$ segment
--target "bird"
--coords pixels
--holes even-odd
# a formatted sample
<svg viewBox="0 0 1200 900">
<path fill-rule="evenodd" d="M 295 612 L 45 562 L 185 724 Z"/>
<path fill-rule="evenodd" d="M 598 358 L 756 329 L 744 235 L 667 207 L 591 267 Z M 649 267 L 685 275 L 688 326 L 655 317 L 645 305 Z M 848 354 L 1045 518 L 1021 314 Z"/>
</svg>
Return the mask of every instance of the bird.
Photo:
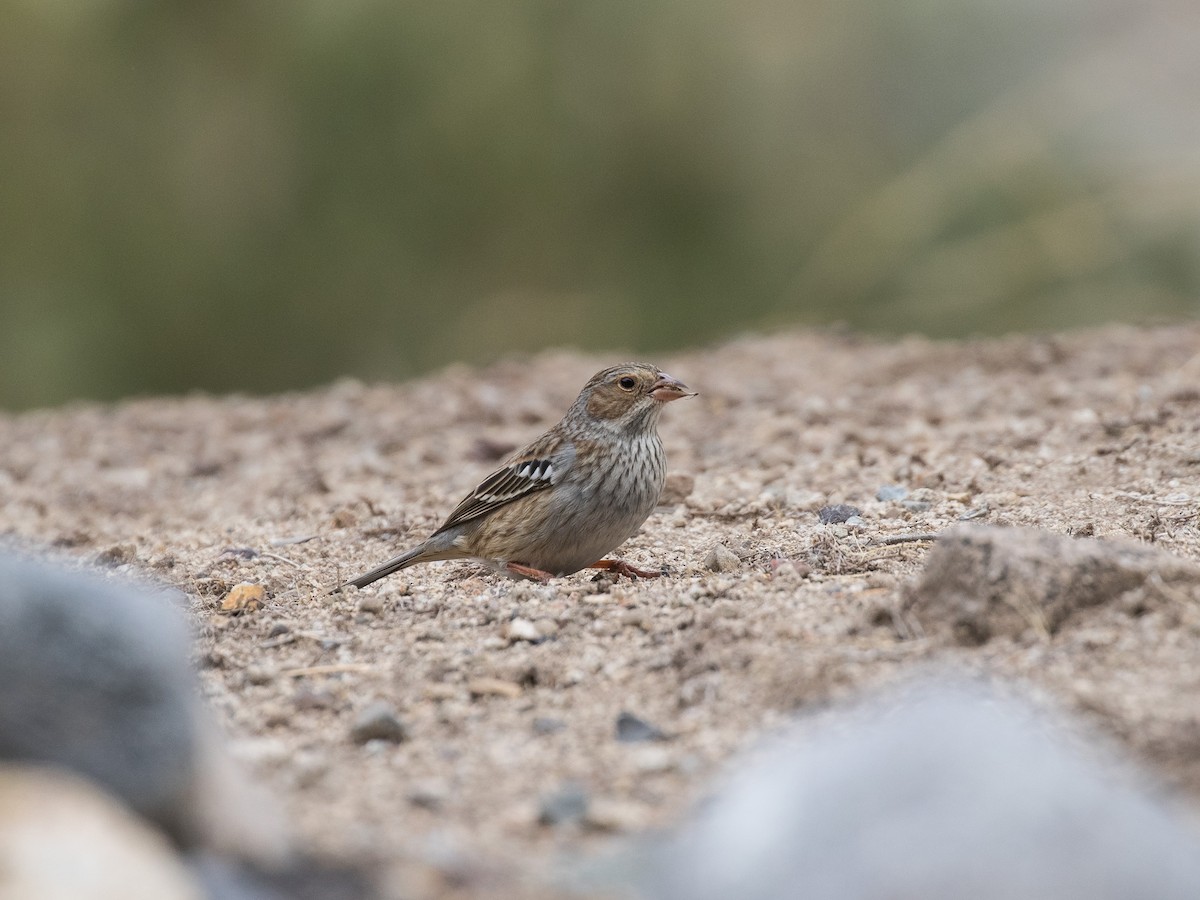
<svg viewBox="0 0 1200 900">
<path fill-rule="evenodd" d="M 624 363 L 600 371 L 586 383 L 564 418 L 481 481 L 424 542 L 334 589 L 333 594 L 350 585 L 360 588 L 410 566 L 441 560 L 472 559 L 510 576 L 544 582 L 588 568 L 607 570 L 619 577 L 652 578 L 664 573 L 635 567 L 621 559 L 603 558 L 634 535 L 658 504 L 665 482 L 666 458 L 656 427 L 663 407 L 674 400 L 697 395 L 685 384 L 648 363 Z"/>
</svg>

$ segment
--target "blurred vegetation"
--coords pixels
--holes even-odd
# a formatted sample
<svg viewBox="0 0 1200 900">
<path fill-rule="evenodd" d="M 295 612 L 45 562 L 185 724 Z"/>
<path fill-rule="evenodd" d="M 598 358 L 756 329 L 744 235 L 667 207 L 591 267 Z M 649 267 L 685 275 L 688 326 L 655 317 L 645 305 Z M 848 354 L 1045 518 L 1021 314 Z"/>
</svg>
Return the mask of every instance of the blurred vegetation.
<svg viewBox="0 0 1200 900">
<path fill-rule="evenodd" d="M 0 406 L 19 408 L 79 398 L 199 389 L 265 391 L 307 386 L 345 374 L 394 379 L 454 360 L 480 361 L 555 344 L 643 353 L 791 323 L 843 321 L 865 330 L 946 335 L 1197 314 L 1200 294 L 1200 13 L 1184 1 L 1134 4 L 1084 0 L 987 5 L 981 0 L 806 0 L 651 0 L 394 3 L 383 0 L 211 0 L 8 0 L 0 17 Z"/>
</svg>

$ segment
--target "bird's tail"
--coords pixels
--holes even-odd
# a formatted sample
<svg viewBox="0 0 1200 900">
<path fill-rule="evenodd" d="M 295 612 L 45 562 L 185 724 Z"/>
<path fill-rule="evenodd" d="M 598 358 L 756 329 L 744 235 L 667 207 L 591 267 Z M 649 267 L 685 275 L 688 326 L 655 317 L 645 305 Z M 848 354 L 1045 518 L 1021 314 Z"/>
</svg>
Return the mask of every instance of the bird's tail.
<svg viewBox="0 0 1200 900">
<path fill-rule="evenodd" d="M 428 548 L 423 544 L 411 550 L 386 562 L 362 575 L 357 577 L 334 589 L 331 593 L 340 592 L 341 588 L 350 585 L 361 588 L 398 571 L 421 562 L 432 561 L 428 553 Z M 433 559 L 442 558 L 434 555 Z"/>
</svg>

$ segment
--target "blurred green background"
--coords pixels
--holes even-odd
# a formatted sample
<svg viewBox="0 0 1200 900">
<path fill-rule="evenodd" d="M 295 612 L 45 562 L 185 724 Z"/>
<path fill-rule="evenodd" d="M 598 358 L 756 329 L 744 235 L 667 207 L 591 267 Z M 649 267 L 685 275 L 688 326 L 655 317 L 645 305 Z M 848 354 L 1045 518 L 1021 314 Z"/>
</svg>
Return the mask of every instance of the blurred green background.
<svg viewBox="0 0 1200 900">
<path fill-rule="evenodd" d="M 310 386 L 340 375 L 396 379 L 455 360 L 480 361 L 554 345 L 647 352 L 703 343 L 736 332 L 840 321 L 871 332 L 951 335 L 1197 315 L 1200 300 L 1200 12 L 1189 2 L 878 0 L 630 0 L 397 3 L 384 0 L 209 0 L 6 0 L 0 21 L 0 407 L 195 389 L 265 391 Z"/>
</svg>

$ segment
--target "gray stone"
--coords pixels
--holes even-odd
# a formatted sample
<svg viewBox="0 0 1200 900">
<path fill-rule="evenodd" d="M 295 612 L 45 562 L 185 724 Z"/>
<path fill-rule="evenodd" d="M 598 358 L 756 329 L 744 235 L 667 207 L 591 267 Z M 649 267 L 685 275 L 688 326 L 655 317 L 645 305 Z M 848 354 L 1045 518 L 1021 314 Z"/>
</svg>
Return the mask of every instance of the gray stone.
<svg viewBox="0 0 1200 900">
<path fill-rule="evenodd" d="M 554 826 L 581 823 L 587 814 L 590 801 L 587 791 L 578 783 L 568 782 L 552 793 L 542 798 L 539 805 L 538 823 L 544 826 Z"/>
<path fill-rule="evenodd" d="M 818 512 L 818 519 L 821 524 L 836 524 L 843 523 L 854 517 L 860 516 L 861 511 L 856 507 L 846 504 L 835 505 L 822 507 Z"/>
<path fill-rule="evenodd" d="M 976 684 L 946 686 L 931 683 L 887 694 L 855 709 L 801 724 L 741 762 L 724 789 L 655 856 L 640 887 L 651 900 L 780 900 L 802 896 L 809 900 L 888 900 L 900 897 L 927 900 L 1022 900 L 1039 896 L 1060 900 L 1126 900 L 1131 897 L 1200 898 L 1200 841 L 1183 816 L 1156 796 L 1126 765 L 1084 747 L 1079 735 L 995 691 Z"/>
<path fill-rule="evenodd" d="M 735 571 L 741 567 L 741 561 L 738 556 L 722 544 L 717 543 L 706 557 L 704 563 L 705 568 L 714 572 L 726 572 Z"/>
<path fill-rule="evenodd" d="M 185 812 L 196 763 L 196 727 L 198 711 L 188 664 L 190 650 L 187 630 L 167 595 L 156 595 L 129 585 L 63 571 L 17 557 L 0 555 L 0 759 L 39 761 L 60 765 L 88 776 L 122 798 L 133 809 L 174 829 Z"/>
<path fill-rule="evenodd" d="M 619 742 L 628 743 L 665 740 L 666 736 L 663 731 L 656 726 L 626 711 L 622 711 L 617 718 L 616 727 L 616 737 Z"/>
</svg>

